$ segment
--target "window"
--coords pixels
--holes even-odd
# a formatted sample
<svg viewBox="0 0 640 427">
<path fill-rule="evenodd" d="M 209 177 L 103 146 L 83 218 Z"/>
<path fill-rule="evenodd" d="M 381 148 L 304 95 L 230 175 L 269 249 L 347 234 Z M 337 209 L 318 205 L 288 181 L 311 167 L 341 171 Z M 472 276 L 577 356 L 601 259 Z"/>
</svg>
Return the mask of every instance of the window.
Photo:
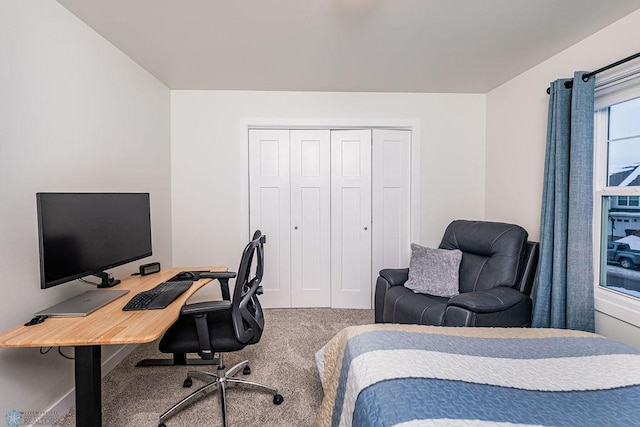
<svg viewBox="0 0 640 427">
<path fill-rule="evenodd" d="M 618 207 L 634 206 L 637 207 L 639 206 L 640 196 L 618 196 L 617 199 L 618 203 Z"/>
<path fill-rule="evenodd" d="M 595 113 L 596 129 L 596 148 L 595 152 L 596 170 L 594 186 L 595 192 L 595 211 L 600 223 L 599 244 L 600 268 L 599 286 L 611 290 L 640 299 L 640 104 L 640 97 L 635 96 L 624 100 L 616 99 L 616 103 L 598 108 Z"/>
</svg>

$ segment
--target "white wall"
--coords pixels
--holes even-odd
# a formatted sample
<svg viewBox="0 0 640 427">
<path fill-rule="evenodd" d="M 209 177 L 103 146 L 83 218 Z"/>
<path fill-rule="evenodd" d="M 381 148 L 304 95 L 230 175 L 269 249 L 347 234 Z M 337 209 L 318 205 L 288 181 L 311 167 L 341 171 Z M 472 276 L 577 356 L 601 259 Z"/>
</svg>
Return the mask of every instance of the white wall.
<svg viewBox="0 0 640 427">
<path fill-rule="evenodd" d="M 591 71 L 637 52 L 640 23 L 640 11 L 637 11 L 533 68 L 487 94 L 486 213 L 486 217 L 521 224 L 528 230 L 532 239 L 539 240 L 539 231 L 548 105 L 546 90 L 550 82 L 562 77 L 572 77 L 574 71 L 582 70 Z M 621 340 L 617 331 L 624 327 L 628 333 L 624 334 L 625 341 L 640 348 L 640 330 L 605 317 L 599 312 L 596 318 L 596 331 Z"/>
<path fill-rule="evenodd" d="M 35 192 L 42 191 L 138 191 L 151 193 L 154 260 L 171 265 L 170 171 L 170 91 L 56 2 L 36 0 L 3 0 L 0 6 L 0 161 L 0 331 L 28 321 L 34 312 L 88 289 L 87 285 L 73 283 L 46 290 L 40 290 Z M 0 416 L 9 410 L 30 411 L 45 411 L 73 388 L 73 362 L 60 357 L 55 350 L 41 356 L 37 348 L 27 349 L 0 349 Z M 116 277 L 134 272 L 139 262 L 115 269 Z M 114 348 L 104 349 L 103 360 L 113 353 Z M 66 354 L 73 353 L 73 349 L 64 349 Z"/>
<path fill-rule="evenodd" d="M 421 244 L 438 245 L 447 224 L 454 218 L 482 219 L 484 215 L 485 95 L 445 94 L 318 93 L 296 92 L 172 91 L 172 157 L 174 164 L 172 171 L 173 258 L 176 265 L 199 265 L 224 264 L 236 270 L 241 250 L 240 195 L 241 178 L 242 146 L 247 144 L 246 130 L 242 133 L 243 120 L 265 118 L 289 119 L 387 121 L 410 119 L 419 121 L 421 130 Z"/>
</svg>

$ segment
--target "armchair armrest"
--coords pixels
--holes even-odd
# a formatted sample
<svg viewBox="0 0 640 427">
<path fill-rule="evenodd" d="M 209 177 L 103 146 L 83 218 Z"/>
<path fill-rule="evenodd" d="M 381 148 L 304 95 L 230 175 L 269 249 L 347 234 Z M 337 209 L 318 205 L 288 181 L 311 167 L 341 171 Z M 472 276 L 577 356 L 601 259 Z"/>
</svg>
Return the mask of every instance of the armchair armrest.
<svg viewBox="0 0 640 427">
<path fill-rule="evenodd" d="M 377 279 L 376 284 L 374 301 L 375 315 L 375 323 L 383 323 L 383 317 L 384 301 L 386 293 L 392 286 L 402 286 L 408 279 L 409 268 L 404 268 L 402 269 L 385 269 L 381 270 Z"/>
<path fill-rule="evenodd" d="M 230 299 L 230 294 L 229 289 L 228 282 L 230 278 L 236 278 L 236 272 L 204 272 L 200 274 L 200 278 L 205 278 L 216 279 L 220 282 L 221 291 L 223 299 L 229 301 Z"/>
<path fill-rule="evenodd" d="M 460 294 L 451 298 L 448 303 L 449 306 L 457 306 L 476 313 L 487 313 L 504 311 L 512 307 L 524 299 L 528 298 L 526 295 L 512 288 L 506 287 L 497 287 L 492 289 L 473 292 L 469 292 Z"/>
<path fill-rule="evenodd" d="M 403 268 L 401 269 L 384 269 L 380 271 L 379 275 L 387 281 L 390 286 L 397 286 L 402 285 L 408 280 L 408 276 L 409 268 Z"/>
</svg>

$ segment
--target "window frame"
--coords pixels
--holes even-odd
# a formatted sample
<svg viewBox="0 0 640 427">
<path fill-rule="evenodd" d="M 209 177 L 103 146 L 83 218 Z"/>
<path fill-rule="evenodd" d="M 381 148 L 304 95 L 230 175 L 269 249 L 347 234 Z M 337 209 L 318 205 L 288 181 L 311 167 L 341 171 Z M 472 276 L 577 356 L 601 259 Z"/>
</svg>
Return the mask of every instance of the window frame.
<svg viewBox="0 0 640 427">
<path fill-rule="evenodd" d="M 608 187 L 607 175 L 608 111 L 609 106 L 635 98 L 640 97 L 640 64 L 634 63 L 610 72 L 605 73 L 596 80 L 596 94 L 594 110 L 594 166 L 593 187 L 594 191 L 593 204 L 593 234 L 594 298 L 595 310 L 640 328 L 640 298 L 600 286 L 603 265 L 606 269 L 606 260 L 601 259 L 601 246 L 607 233 L 607 226 L 602 222 L 603 210 L 603 199 L 608 196 L 640 196 L 640 187 Z"/>
</svg>

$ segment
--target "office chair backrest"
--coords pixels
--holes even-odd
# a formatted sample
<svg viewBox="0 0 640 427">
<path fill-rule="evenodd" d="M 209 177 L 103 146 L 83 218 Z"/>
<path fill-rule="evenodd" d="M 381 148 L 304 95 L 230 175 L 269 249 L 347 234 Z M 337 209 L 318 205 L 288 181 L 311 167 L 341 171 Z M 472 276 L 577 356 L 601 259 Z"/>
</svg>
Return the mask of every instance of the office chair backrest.
<svg viewBox="0 0 640 427">
<path fill-rule="evenodd" d="M 260 286 L 263 277 L 264 261 L 264 245 L 267 237 L 262 235 L 261 231 L 257 230 L 254 234 L 252 240 L 248 243 L 243 252 L 234 289 L 232 300 L 232 314 L 236 338 L 244 344 L 252 344 L 258 342 L 262 334 L 264 326 L 264 319 L 262 309 L 257 296 L 262 290 Z M 255 270 L 251 270 L 255 259 Z"/>
</svg>

